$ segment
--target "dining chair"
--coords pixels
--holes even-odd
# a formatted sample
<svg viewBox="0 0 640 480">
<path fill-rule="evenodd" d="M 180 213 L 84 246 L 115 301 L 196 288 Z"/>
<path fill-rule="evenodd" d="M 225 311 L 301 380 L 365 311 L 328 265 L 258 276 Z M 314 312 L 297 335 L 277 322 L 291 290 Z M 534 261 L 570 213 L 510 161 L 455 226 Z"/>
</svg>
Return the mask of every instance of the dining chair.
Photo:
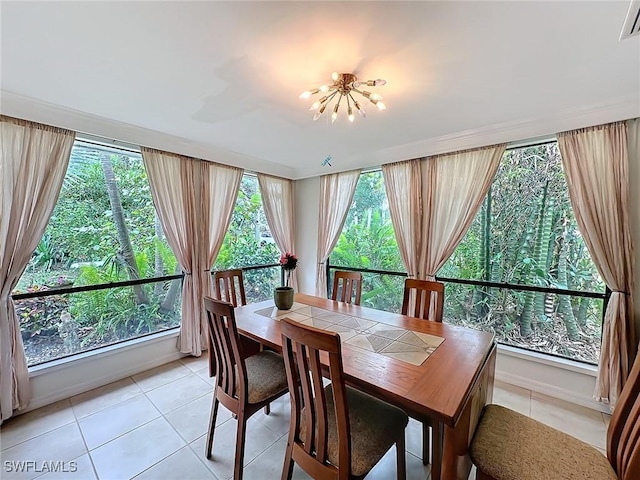
<svg viewBox="0 0 640 480">
<path fill-rule="evenodd" d="M 556 430 L 529 417 L 498 405 L 487 405 L 484 409 L 470 447 L 470 456 L 477 469 L 477 480 L 496 480 L 519 479 L 525 480 L 542 479 L 566 480 L 570 479 L 593 480 L 640 480 L 640 357 L 638 355 L 611 417 L 607 432 L 607 453 L 606 457 L 595 448 L 563 432 Z"/>
<path fill-rule="evenodd" d="M 234 307 L 242 306 L 247 304 L 243 280 L 243 271 L 240 269 L 231 269 L 233 270 L 217 271 L 214 274 L 214 286 L 217 299 L 232 303 Z"/>
<path fill-rule="evenodd" d="M 332 300 L 348 303 L 352 303 L 360 306 L 362 285 L 362 275 L 360 272 L 340 271 L 335 271 L 332 294 Z"/>
<path fill-rule="evenodd" d="M 405 280 L 402 308 L 401 313 L 412 317 L 435 321 L 442 322 L 444 297 L 444 284 L 440 282 L 412 279 Z M 442 441 L 440 427 L 433 422 L 423 421 L 423 449 L 422 454 L 423 460 L 423 464 L 428 464 L 431 444 L 429 436 L 429 429 L 430 427 L 433 437 L 432 465 L 438 465 L 441 460 L 440 455 L 441 450 L 440 445 Z M 415 292 L 415 304 L 410 304 L 411 292 Z M 432 302 L 436 302 L 432 310 L 431 306 Z"/>
<path fill-rule="evenodd" d="M 234 307 L 243 306 L 247 304 L 243 279 L 243 271 L 240 269 L 233 269 L 229 270 L 217 271 L 213 273 L 213 280 L 215 292 L 215 297 L 219 300 L 232 303 Z M 215 371 L 215 357 L 209 354 L 209 376 L 213 378 Z M 208 340 L 208 349 L 211 350 L 213 346 L 210 340 Z"/>
<path fill-rule="evenodd" d="M 267 350 L 245 357 L 236 326 L 234 308 L 231 303 L 205 297 L 204 301 L 210 338 L 214 348 L 209 351 L 210 355 L 215 354 L 216 378 L 205 452 L 207 459 L 211 458 L 217 411 L 220 403 L 233 413 L 237 420 L 237 431 L 234 473 L 234 480 L 242 480 L 243 470 L 243 462 L 247 421 L 255 413 L 287 392 L 287 377 L 282 356 Z"/>
<path fill-rule="evenodd" d="M 320 480 L 362 478 L 372 469 L 395 443 L 397 452 L 397 479 L 406 478 L 405 433 L 408 417 L 404 411 L 383 401 L 345 385 L 341 349 L 341 342 L 339 334 L 300 324 L 285 318 L 280 321 L 284 357 L 291 402 L 291 421 L 282 475 L 283 480 L 291 478 L 295 461 L 310 477 Z M 330 383 L 323 387 L 323 370 L 320 361 L 321 355 L 328 355 Z"/>
<path fill-rule="evenodd" d="M 441 282 L 412 279 L 406 279 L 405 282 L 402 309 L 402 314 L 413 317 L 441 322 L 443 314 L 444 292 L 444 284 Z M 415 303 L 411 304 L 410 300 L 412 292 L 415 292 Z M 435 307 L 431 310 L 432 298 L 435 297 Z"/>
</svg>

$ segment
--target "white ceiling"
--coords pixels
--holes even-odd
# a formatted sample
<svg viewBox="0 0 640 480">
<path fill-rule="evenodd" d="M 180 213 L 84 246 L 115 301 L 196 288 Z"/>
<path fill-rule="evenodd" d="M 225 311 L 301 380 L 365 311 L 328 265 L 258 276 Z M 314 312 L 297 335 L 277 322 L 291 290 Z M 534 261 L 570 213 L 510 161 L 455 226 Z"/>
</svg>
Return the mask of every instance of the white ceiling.
<svg viewBox="0 0 640 480">
<path fill-rule="evenodd" d="M 556 2 L 237 2 L 1 2 L 1 111 L 5 114 L 61 126 L 114 139 L 200 157 L 263 172 L 297 178 L 359 167 L 364 167 L 497 142 L 519 140 L 594 124 L 640 116 L 640 36 L 618 42 L 629 2 L 612 0 Z M 332 71 L 354 72 L 361 78 L 385 78 L 388 84 L 374 89 L 386 97 L 387 111 L 368 108 L 368 117 L 350 124 L 343 115 L 331 126 L 327 115 L 313 123 L 308 101 L 297 97 L 303 90 L 329 82 Z M 331 154 L 332 167 L 320 165 Z"/>
</svg>

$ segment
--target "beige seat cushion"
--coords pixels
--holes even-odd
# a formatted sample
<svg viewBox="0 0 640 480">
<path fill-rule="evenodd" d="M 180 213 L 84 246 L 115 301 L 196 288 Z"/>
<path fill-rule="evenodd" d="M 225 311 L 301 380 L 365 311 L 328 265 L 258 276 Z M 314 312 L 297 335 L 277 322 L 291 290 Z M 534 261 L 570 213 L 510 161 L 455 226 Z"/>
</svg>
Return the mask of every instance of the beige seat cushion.
<svg viewBox="0 0 640 480">
<path fill-rule="evenodd" d="M 287 380 L 285 367 L 283 357 L 271 351 L 262 351 L 245 360 L 247 374 L 248 392 L 248 403 L 257 403 L 279 393 L 287 390 Z"/>
<path fill-rule="evenodd" d="M 351 472 L 353 476 L 358 477 L 363 476 L 372 469 L 404 432 L 408 419 L 407 414 L 402 410 L 378 399 L 347 386 L 347 395 L 349 419 L 351 431 Z M 328 445 L 327 457 L 332 464 L 337 466 L 339 451 L 332 388 L 330 384 L 325 387 L 325 393 L 327 401 Z M 303 408 L 301 415 L 301 439 L 306 432 L 304 412 Z"/>
<path fill-rule="evenodd" d="M 485 408 L 471 445 L 470 454 L 478 469 L 498 480 L 617 480 L 617 476 L 606 457 L 595 448 L 575 438 L 509 409 L 496 405 L 489 405 Z"/>
</svg>

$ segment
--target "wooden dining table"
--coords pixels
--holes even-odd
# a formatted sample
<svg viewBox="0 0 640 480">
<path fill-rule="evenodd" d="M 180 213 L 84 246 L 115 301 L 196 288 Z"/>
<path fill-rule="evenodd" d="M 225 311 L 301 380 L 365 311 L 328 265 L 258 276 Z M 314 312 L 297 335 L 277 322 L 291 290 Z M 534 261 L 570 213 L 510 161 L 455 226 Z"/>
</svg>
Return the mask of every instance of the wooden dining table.
<svg viewBox="0 0 640 480">
<path fill-rule="evenodd" d="M 428 334 L 445 340 L 419 365 L 343 342 L 342 349 L 344 371 L 347 382 L 355 387 L 404 409 L 411 416 L 421 421 L 430 419 L 432 424 L 439 425 L 442 444 L 433 448 L 441 448 L 442 464 L 432 465 L 431 479 L 467 479 L 471 468 L 468 449 L 483 407 L 492 400 L 496 353 L 494 334 L 472 329 L 414 318 L 303 294 L 295 294 L 295 302 L 320 309 L 416 332 Z M 265 309 L 273 306 L 272 299 L 263 302 L 237 307 L 235 313 L 239 334 L 278 351 L 283 350 L 279 319 L 264 316 Z M 279 315 L 288 316 L 286 311 L 278 311 Z M 295 317 L 295 308 L 290 315 Z"/>
</svg>

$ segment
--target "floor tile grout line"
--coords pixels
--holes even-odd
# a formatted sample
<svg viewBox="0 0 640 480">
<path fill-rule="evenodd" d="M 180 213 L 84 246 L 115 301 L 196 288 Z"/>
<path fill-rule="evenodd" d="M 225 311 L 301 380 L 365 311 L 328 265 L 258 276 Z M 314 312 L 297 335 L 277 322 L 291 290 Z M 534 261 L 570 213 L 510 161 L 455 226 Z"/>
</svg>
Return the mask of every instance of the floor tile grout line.
<svg viewBox="0 0 640 480">
<path fill-rule="evenodd" d="M 213 472 L 205 462 L 205 460 L 203 460 L 195 449 L 193 445 L 195 443 L 202 437 L 207 435 L 207 433 L 205 433 L 205 434 L 198 437 L 193 441 L 187 444 L 187 445 L 197 458 L 204 466 L 207 470 L 216 480 L 220 480 L 218 476 Z"/>
<path fill-rule="evenodd" d="M 5 448 L 0 447 L 0 453 L 5 452 L 10 449 L 47 434 L 52 432 L 58 429 L 66 426 L 72 423 L 77 420 L 76 419 L 75 413 L 72 408 L 72 413 L 74 416 L 74 420 L 70 420 L 70 421 L 63 424 L 57 426 L 49 430 L 38 433 L 15 444 Z M 26 415 L 31 412 L 27 412 Z M 35 409 L 31 411 L 36 411 Z M 46 407 L 40 407 L 45 408 Z M 0 431 L 1 434 L 1 428 Z M 70 399 L 65 399 L 68 400 Z"/>
</svg>

